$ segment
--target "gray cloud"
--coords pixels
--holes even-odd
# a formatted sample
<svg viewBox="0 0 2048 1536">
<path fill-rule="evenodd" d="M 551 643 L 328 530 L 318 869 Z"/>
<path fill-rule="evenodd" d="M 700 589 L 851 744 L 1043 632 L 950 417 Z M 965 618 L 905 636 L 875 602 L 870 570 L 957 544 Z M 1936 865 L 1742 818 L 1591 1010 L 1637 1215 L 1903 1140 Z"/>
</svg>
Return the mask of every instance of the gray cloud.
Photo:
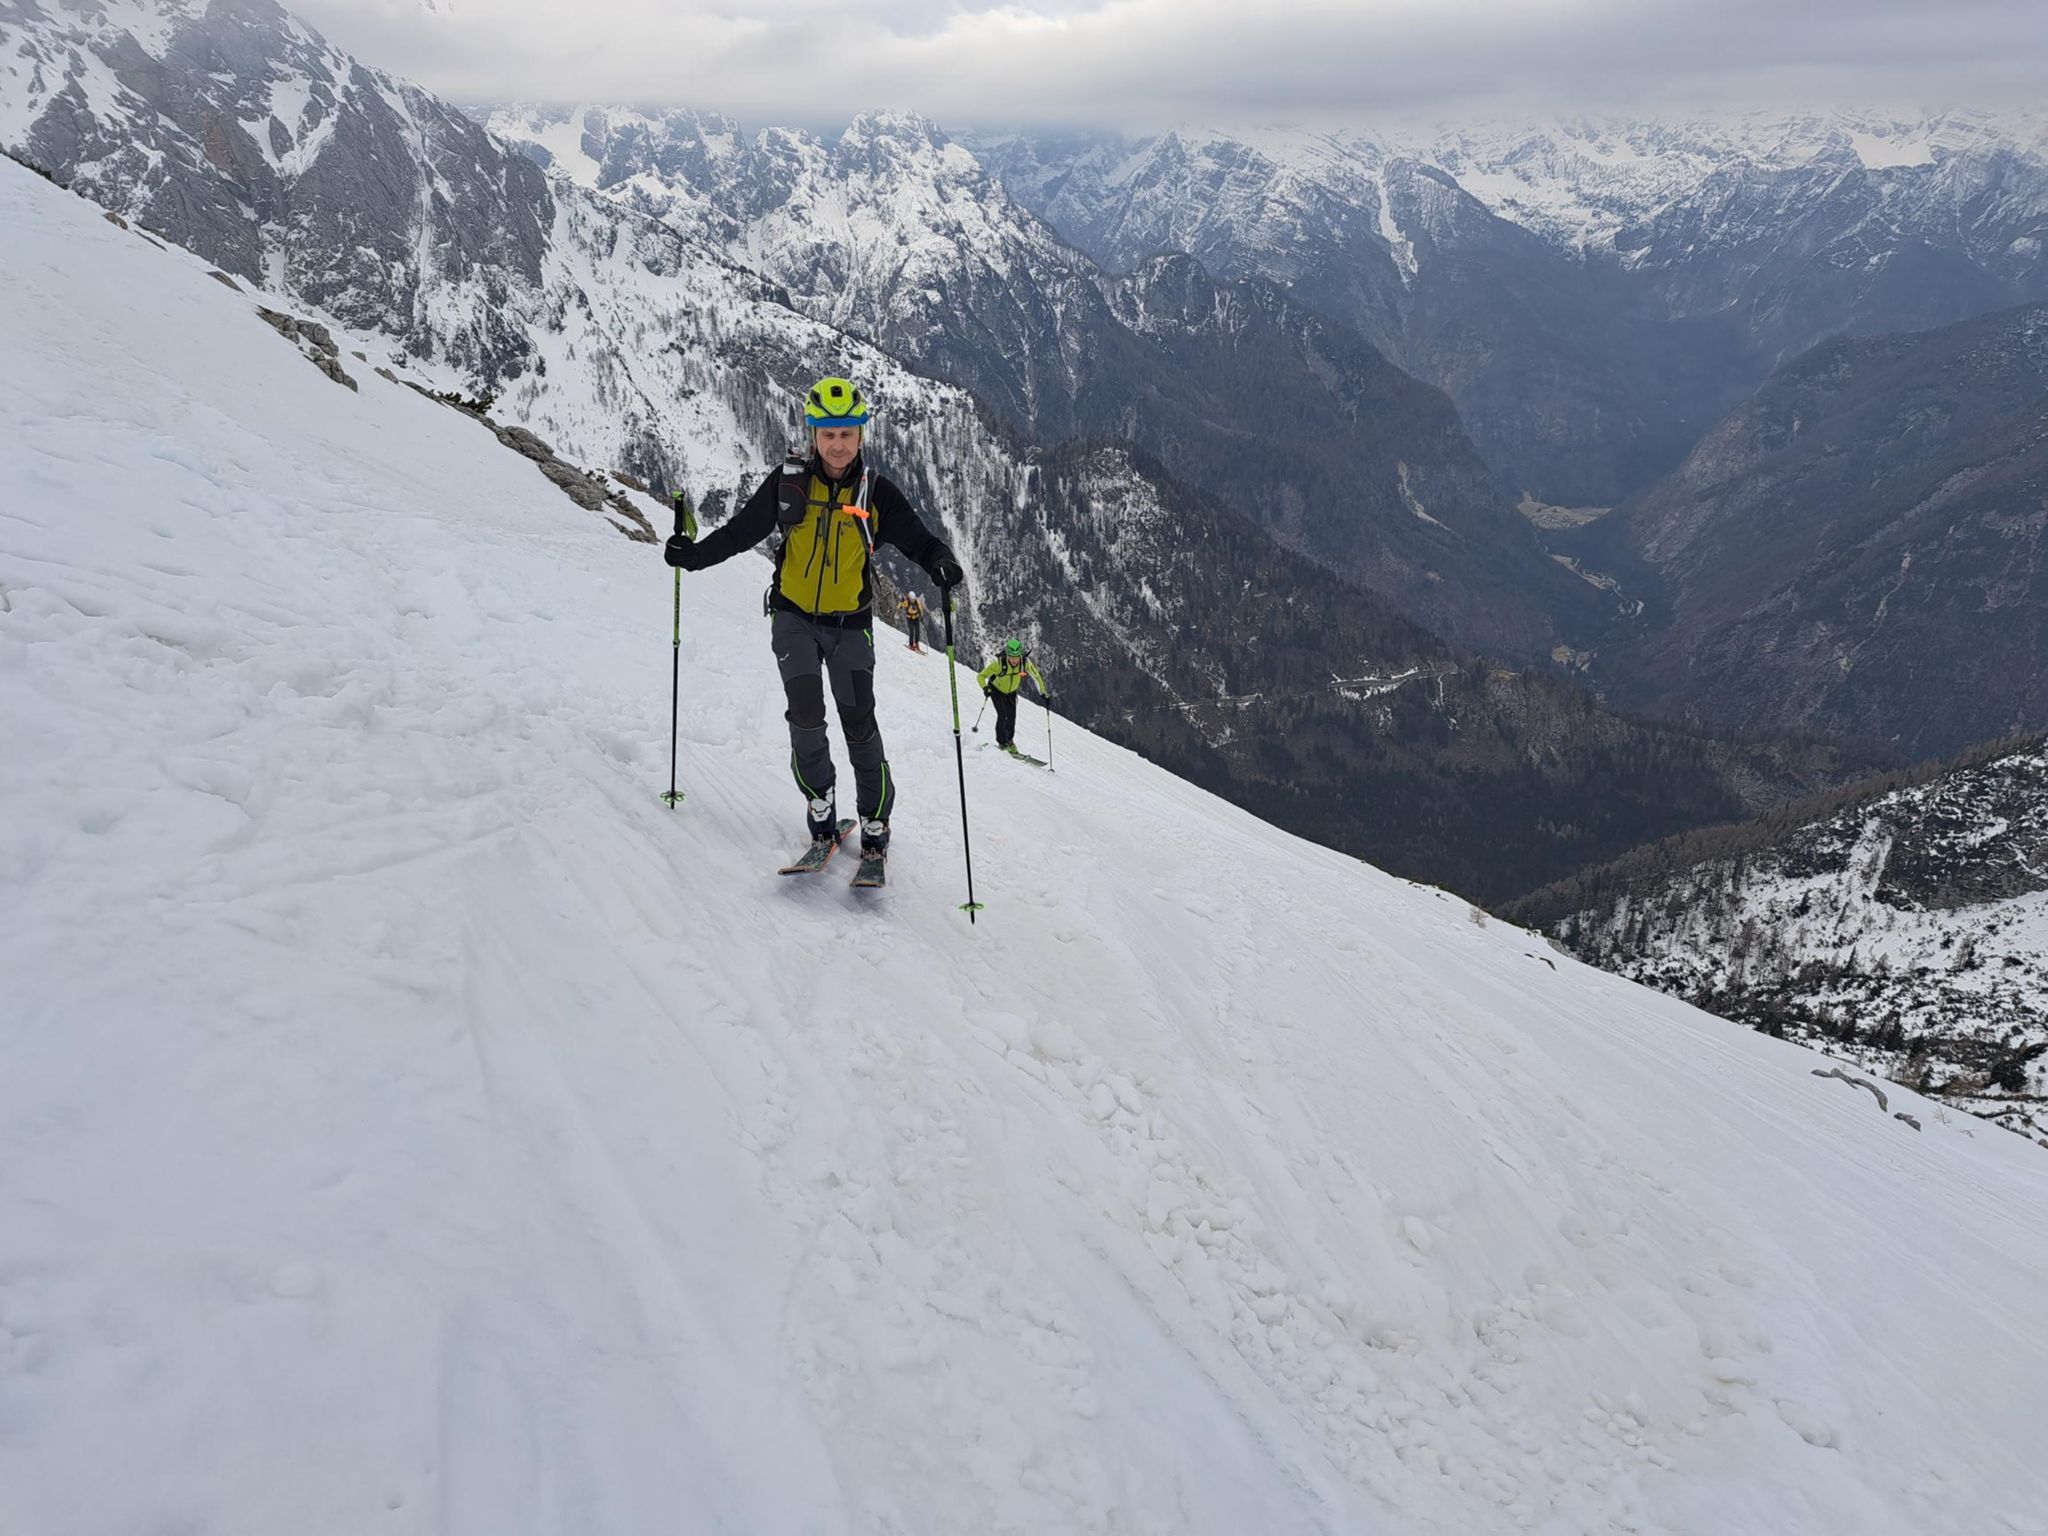
<svg viewBox="0 0 2048 1536">
<path fill-rule="evenodd" d="M 1948 106 L 2032 105 L 2048 72 L 2048 33 L 2037 0 L 1966 0 L 1938 7 L 1905 0 L 1820 0 L 1792 8 L 1774 0 L 1268 0 L 1036 0 L 961 5 L 943 0 L 783 0 L 767 6 L 712 0 L 375 0 L 302 0 L 298 12 L 352 52 L 458 99 L 687 105 L 726 111 L 748 122 L 829 123 L 869 107 L 921 110 L 946 124 L 1049 123 L 1143 129 L 1179 122 L 1363 122 L 1510 106 L 1575 112 L 1651 107 L 1796 107 L 1840 102 Z"/>
</svg>

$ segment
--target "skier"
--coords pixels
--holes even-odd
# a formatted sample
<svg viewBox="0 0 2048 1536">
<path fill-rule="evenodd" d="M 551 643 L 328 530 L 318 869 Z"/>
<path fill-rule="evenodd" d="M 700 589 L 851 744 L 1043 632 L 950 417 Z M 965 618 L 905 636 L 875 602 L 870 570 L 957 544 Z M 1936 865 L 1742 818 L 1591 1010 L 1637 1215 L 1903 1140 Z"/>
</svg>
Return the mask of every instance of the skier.
<svg viewBox="0 0 2048 1536">
<path fill-rule="evenodd" d="M 998 654 L 976 677 L 985 696 L 995 704 L 997 745 L 1014 756 L 1021 755 L 1014 743 L 1017 697 L 1027 675 L 1034 682 L 1043 701 L 1049 706 L 1051 694 L 1039 669 L 1029 658 L 1021 641 L 1013 638 L 1005 641 Z"/>
<path fill-rule="evenodd" d="M 896 605 L 905 619 L 908 649 L 921 652 L 921 625 L 925 610 L 920 600 L 913 594 L 908 594 Z"/>
<path fill-rule="evenodd" d="M 928 530 L 896 484 L 867 465 L 861 448 L 870 408 L 858 387 L 844 378 L 826 377 L 809 390 L 804 408 L 810 452 L 793 451 L 731 519 L 699 541 L 672 535 L 663 553 L 669 565 L 694 572 L 716 564 L 780 531 L 768 607 L 772 615 L 772 643 L 786 694 L 794 779 L 806 799 L 811 852 L 791 870 L 821 866 L 842 836 L 835 808 L 836 773 L 827 736 L 824 691 L 828 675 L 856 780 L 864 877 L 872 859 L 878 884 L 897 792 L 875 714 L 871 571 L 874 548 L 885 543 L 900 549 L 949 594 L 963 583 L 963 573 L 949 547 Z"/>
</svg>

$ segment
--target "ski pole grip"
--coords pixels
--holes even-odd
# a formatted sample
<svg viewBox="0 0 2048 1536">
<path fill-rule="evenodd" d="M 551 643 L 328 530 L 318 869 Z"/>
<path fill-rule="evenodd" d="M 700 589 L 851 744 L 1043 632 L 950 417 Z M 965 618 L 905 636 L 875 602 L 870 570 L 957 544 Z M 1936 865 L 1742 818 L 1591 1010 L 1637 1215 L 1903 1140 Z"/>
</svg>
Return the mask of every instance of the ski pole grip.
<svg viewBox="0 0 2048 1536">
<path fill-rule="evenodd" d="M 674 532 L 677 537 L 687 537 L 694 541 L 696 534 L 696 523 L 693 510 L 686 491 L 678 490 L 673 493 L 672 504 L 675 516 L 675 525 Z"/>
</svg>

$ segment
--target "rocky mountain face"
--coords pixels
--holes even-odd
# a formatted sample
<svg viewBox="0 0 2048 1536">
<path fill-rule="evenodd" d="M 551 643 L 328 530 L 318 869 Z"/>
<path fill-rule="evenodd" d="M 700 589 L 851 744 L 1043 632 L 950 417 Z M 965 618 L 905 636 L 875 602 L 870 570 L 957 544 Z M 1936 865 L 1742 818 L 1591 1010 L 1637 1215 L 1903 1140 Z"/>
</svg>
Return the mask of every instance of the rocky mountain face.
<svg viewBox="0 0 2048 1536">
<path fill-rule="evenodd" d="M 1621 699 L 1742 727 L 1881 739 L 1912 757 L 1942 756 L 2010 730 L 2048 725 L 2048 419 L 2048 305 L 1998 312 L 1936 331 L 1826 343 L 1787 366 L 1707 436 L 1674 475 L 1607 521 L 1601 535 L 1658 573 L 1666 595 L 1647 634 L 1613 656 L 1607 670 Z"/>
<path fill-rule="evenodd" d="M 1263 277 L 1217 278 L 1189 255 L 1159 255 L 1113 279 L 1011 198 L 980 164 L 925 118 L 866 114 L 834 140 L 775 129 L 748 136 L 725 119 L 583 107 L 568 111 L 497 109 L 489 125 L 553 171 L 665 219 L 774 279 L 804 313 L 863 336 L 920 371 L 969 389 L 1026 438 L 1125 440 L 1353 584 L 1377 593 L 1449 639 L 1522 661 L 1546 659 L 1561 641 L 1585 639 L 1613 606 L 1601 592 L 1557 567 L 1490 478 L 1448 399 L 1393 367 L 1360 333 L 1302 305 Z"/>
<path fill-rule="evenodd" d="M 541 168 L 433 99 L 335 51 L 267 0 L 125 10 L 88 0 L 7 0 L 0 16 L 0 122 L 9 148 L 264 291 L 271 308 L 331 327 L 343 346 L 420 385 L 490 399 L 498 426 L 536 434 L 568 475 L 588 465 L 691 491 L 712 523 L 728 514 L 787 443 L 801 388 L 823 371 L 859 376 L 882 405 L 870 452 L 943 527 L 973 575 L 960 621 L 964 651 L 1004 632 L 1024 633 L 1058 680 L 1063 710 L 1285 825 L 1409 873 L 1496 898 L 1660 834 L 1751 810 L 1840 778 L 1850 765 L 1828 750 L 1738 748 L 1686 732 L 1617 720 L 1561 684 L 1486 665 L 1293 549 L 1185 471 L 1193 449 L 1158 457 L 1116 437 L 1041 444 L 963 391 L 796 307 L 787 288 L 737 259 L 731 246 Z M 1404 517 L 1430 538 L 1488 541 L 1454 525 L 1441 468 L 1455 449 L 1455 419 L 1440 397 L 1399 380 L 1360 342 L 1354 354 L 1264 288 L 1215 286 L 1184 260 L 1168 260 L 1120 282 L 1088 284 L 1121 335 L 1178 337 L 1198 361 L 1238 331 L 1286 341 L 1315 356 L 1335 413 L 1376 410 L 1374 390 L 1400 391 L 1452 444 L 1433 462 L 1427 443 L 1390 465 Z"/>
<path fill-rule="evenodd" d="M 1781 362 L 1835 333 L 1872 334 L 1931 326 L 2048 295 L 2048 125 L 2036 118 L 1952 115 L 1920 121 L 1845 115 L 1678 121 L 1583 121 L 1358 134 L 1177 132 L 1134 142 L 1104 136 L 984 137 L 973 146 L 1014 195 L 1114 271 L 1166 249 L 1191 252 L 1221 274 L 1259 274 L 1364 333 L 1403 368 L 1451 393 L 1482 453 L 1507 486 L 1558 506 L 1611 505 L 1669 470 L 1712 420 Z"/>
<path fill-rule="evenodd" d="M 1992 747 L 1906 782 L 1883 780 L 1779 811 L 1756 823 L 1682 837 L 1543 891 L 1507 909 L 1517 920 L 1540 923 L 1574 954 L 1774 1034 L 1807 1041 L 1876 1076 L 1941 1096 L 2048 1143 L 2048 749 L 2037 739 Z"/>
<path fill-rule="evenodd" d="M 531 348 L 504 312 L 516 289 L 541 286 L 555 212 L 545 177 L 529 164 L 495 151 L 478 125 L 428 94 L 356 63 L 267 0 L 144 0 L 104 4 L 6 0 L 0 4 L 0 120 L 8 146 L 88 191 L 96 200 L 244 278 L 299 297 L 350 327 L 395 331 L 411 349 L 482 377 L 512 376 L 531 363 Z M 460 296 L 455 306 L 428 303 L 429 292 Z"/>
<path fill-rule="evenodd" d="M 1367 587 L 1447 638 L 1515 660 L 1547 660 L 1561 644 L 1591 635 L 1613 612 L 1608 595 L 1550 562 L 1533 531 L 1494 488 L 1447 397 L 1419 385 L 1345 328 L 1301 308 L 1265 282 L 1217 283 L 1192 257 L 1161 255 L 1107 289 L 1115 316 L 1149 347 L 1123 346 L 1121 358 L 1099 353 L 1077 372 L 1076 416 L 1094 430 L 1126 438 L 1352 584 Z"/>
</svg>

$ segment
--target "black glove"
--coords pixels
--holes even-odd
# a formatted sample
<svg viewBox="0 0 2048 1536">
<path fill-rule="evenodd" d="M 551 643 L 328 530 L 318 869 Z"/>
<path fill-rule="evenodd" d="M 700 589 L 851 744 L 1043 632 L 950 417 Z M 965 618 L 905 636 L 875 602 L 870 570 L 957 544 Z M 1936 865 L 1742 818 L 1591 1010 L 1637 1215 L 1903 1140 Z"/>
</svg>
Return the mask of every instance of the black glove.
<svg viewBox="0 0 2048 1536">
<path fill-rule="evenodd" d="M 673 567 L 694 571 L 703 568 L 698 549 L 694 541 L 679 535 L 673 535 L 665 542 L 663 551 L 665 563 Z"/>
<path fill-rule="evenodd" d="M 964 583 L 964 572 L 949 551 L 934 560 L 928 570 L 942 590 L 947 593 Z"/>
<path fill-rule="evenodd" d="M 982 689 L 985 698 L 992 701 L 996 698 L 996 689 L 991 685 L 987 685 Z"/>
</svg>

